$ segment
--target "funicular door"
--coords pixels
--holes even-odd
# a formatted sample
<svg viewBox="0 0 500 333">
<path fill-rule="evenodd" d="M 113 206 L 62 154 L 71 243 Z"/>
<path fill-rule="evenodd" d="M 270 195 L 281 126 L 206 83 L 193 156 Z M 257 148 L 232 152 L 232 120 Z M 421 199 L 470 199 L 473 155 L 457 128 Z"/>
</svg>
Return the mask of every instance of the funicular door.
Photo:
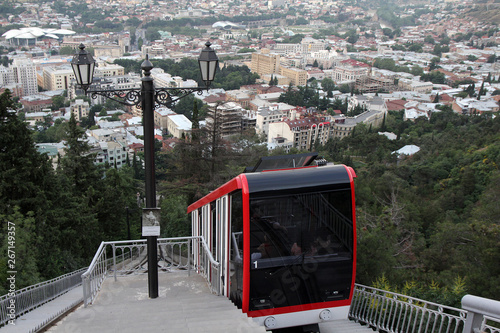
<svg viewBox="0 0 500 333">
<path fill-rule="evenodd" d="M 229 237 L 228 233 L 229 227 L 228 228 L 229 218 L 229 209 L 228 204 L 229 200 L 227 195 L 217 199 L 216 205 L 218 221 L 217 222 L 217 248 L 216 259 L 220 264 L 219 276 L 221 283 L 221 289 L 220 291 L 223 296 L 228 296 L 227 285 L 228 287 L 228 237 Z"/>
</svg>

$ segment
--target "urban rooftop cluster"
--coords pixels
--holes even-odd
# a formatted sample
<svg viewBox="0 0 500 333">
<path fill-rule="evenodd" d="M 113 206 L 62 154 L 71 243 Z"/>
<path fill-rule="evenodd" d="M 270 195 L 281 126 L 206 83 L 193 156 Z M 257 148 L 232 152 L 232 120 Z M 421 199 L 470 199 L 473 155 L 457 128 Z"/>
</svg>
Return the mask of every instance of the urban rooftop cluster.
<svg viewBox="0 0 500 333">
<path fill-rule="evenodd" d="M 90 0 L 83 3 L 71 1 L 9 3 L 0 17 L 2 32 L 0 78 L 0 90 L 9 89 L 20 106 L 19 110 L 34 129 L 50 127 L 57 121 L 67 121 L 72 113 L 80 124 L 87 127 L 87 138 L 96 153 L 96 163 L 107 163 L 121 167 L 132 153 L 143 149 L 140 108 L 110 106 L 98 116 L 91 111 L 96 105 L 106 105 L 104 97 L 87 100 L 77 86 L 69 62 L 81 42 L 91 50 L 98 63 L 94 86 L 100 89 L 138 89 L 141 83 L 139 71 L 131 70 L 125 63 L 140 63 L 148 55 L 152 62 L 170 60 L 177 63 L 184 58 L 196 58 L 208 39 L 220 58 L 220 70 L 234 66 L 255 75 L 256 80 L 233 87 L 228 82 L 197 97 L 208 107 L 207 117 L 201 122 L 203 126 L 214 126 L 216 116 L 222 118 L 221 135 L 226 138 L 250 130 L 264 137 L 269 148 L 311 150 L 314 144 L 349 135 L 357 124 L 380 127 L 388 111 L 404 111 L 404 120 L 412 121 L 420 117 L 429 118 L 447 106 L 457 113 L 470 114 L 498 114 L 500 95 L 500 34 L 497 22 L 488 19 L 490 13 L 500 10 L 498 6 L 467 1 L 440 1 L 429 3 L 394 4 L 392 12 L 366 1 L 279 0 L 263 1 L 112 1 L 104 3 Z M 156 108 L 155 113 L 156 137 L 163 142 L 164 149 L 171 149 L 178 140 L 189 138 L 193 124 L 191 111 L 182 113 L 166 108 Z M 187 88 L 198 86 L 197 79 L 167 72 L 159 67 L 151 70 L 156 86 Z M 40 143 L 39 148 L 55 158 L 64 152 L 65 143 Z M 315 97 L 306 103 L 291 97 L 305 91 L 312 90 Z"/>
</svg>

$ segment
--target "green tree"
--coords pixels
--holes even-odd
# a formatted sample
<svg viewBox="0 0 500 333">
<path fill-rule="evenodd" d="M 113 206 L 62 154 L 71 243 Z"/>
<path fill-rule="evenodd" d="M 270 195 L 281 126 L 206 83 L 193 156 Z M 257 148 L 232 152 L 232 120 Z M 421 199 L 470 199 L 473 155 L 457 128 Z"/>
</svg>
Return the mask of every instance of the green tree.
<svg viewBox="0 0 500 333">
<path fill-rule="evenodd" d="M 186 214 L 188 203 L 186 195 L 166 195 L 160 203 L 162 216 L 161 217 L 161 237 L 174 237 L 191 236 L 191 223 L 188 215 Z"/>
<path fill-rule="evenodd" d="M 53 96 L 52 99 L 52 110 L 55 111 L 60 109 L 65 106 L 66 100 L 67 99 L 63 96 Z"/>
<path fill-rule="evenodd" d="M 2 233 L 0 249 L 5 255 L 0 258 L 0 267 L 2 267 L 0 274 L 1 281 L 0 288 L 0 294 L 5 295 L 9 289 L 8 272 L 13 270 L 17 271 L 15 283 L 17 289 L 36 284 L 40 281 L 40 276 L 37 264 L 37 245 L 41 242 L 36 232 L 34 212 L 30 212 L 25 216 L 19 211 L 19 207 L 15 206 L 12 214 L 7 216 L 0 214 L 1 227 Z M 15 255 L 12 260 L 9 260 L 11 253 Z M 9 248 L 14 250 L 10 253 Z"/>
<path fill-rule="evenodd" d="M 329 78 L 325 78 L 321 81 L 321 85 L 324 91 L 326 91 L 328 97 L 332 97 L 333 95 L 333 91 L 335 88 L 335 84 L 333 80 Z"/>
<path fill-rule="evenodd" d="M 432 36 L 428 35 L 424 38 L 424 41 L 425 43 L 434 44 L 435 42 L 434 38 Z"/>
<path fill-rule="evenodd" d="M 61 55 L 73 55 L 75 54 L 77 50 L 74 48 L 70 46 L 64 46 L 60 48 L 59 53 Z"/>
</svg>

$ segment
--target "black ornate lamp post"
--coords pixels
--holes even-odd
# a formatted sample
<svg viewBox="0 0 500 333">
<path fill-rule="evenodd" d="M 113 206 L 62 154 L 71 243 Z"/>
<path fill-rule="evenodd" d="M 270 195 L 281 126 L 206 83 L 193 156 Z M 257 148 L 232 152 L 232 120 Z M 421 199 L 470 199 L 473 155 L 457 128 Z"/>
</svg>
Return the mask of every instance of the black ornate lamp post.
<svg viewBox="0 0 500 333">
<path fill-rule="evenodd" d="M 153 66 L 147 57 L 141 66 L 143 73 L 141 89 L 93 90 L 89 89 L 92 83 L 95 66 L 95 60 L 85 49 L 83 44 L 79 45 L 80 51 L 75 54 L 71 63 L 77 83 L 83 90 L 94 98 L 100 95 L 128 106 L 135 106 L 143 110 L 144 143 L 145 155 L 145 168 L 146 180 L 145 184 L 146 194 L 146 207 L 143 214 L 157 210 L 156 203 L 154 152 L 154 110 L 157 105 L 170 106 L 178 100 L 194 92 L 201 94 L 204 90 L 207 90 L 214 79 L 216 70 L 218 66 L 218 59 L 216 53 L 210 46 L 210 42 L 207 42 L 198 59 L 202 78 L 206 86 L 193 88 L 155 88 L 151 72 Z M 143 235 L 147 237 L 148 260 L 148 276 L 149 298 L 158 298 L 157 238 L 159 235 L 159 227 L 149 234 L 144 234 L 144 223 L 143 225 Z"/>
</svg>

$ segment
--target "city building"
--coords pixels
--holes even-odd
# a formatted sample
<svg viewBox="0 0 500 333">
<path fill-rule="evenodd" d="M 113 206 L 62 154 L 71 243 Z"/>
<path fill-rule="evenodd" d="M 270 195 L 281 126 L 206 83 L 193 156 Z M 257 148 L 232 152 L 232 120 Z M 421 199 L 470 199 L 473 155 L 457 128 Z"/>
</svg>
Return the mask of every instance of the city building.
<svg viewBox="0 0 500 333">
<path fill-rule="evenodd" d="M 154 111 L 154 122 L 155 126 L 156 126 L 163 130 L 167 130 L 168 126 L 168 117 L 172 115 L 176 115 L 176 113 L 172 110 L 166 107 L 162 107 L 160 108 L 156 108 Z"/>
<path fill-rule="evenodd" d="M 71 80 L 74 80 L 74 73 L 70 65 L 65 65 L 57 67 L 48 66 L 43 68 L 43 88 L 46 90 L 60 90 L 58 89 L 68 90 L 70 86 Z"/>
<path fill-rule="evenodd" d="M 103 164 L 116 165 L 117 168 L 119 168 L 126 164 L 128 147 L 124 142 L 120 141 L 99 141 L 91 150 L 91 152 L 96 154 L 95 161 L 96 164 Z"/>
<path fill-rule="evenodd" d="M 169 134 L 178 139 L 189 136 L 191 132 L 192 128 L 192 123 L 185 115 L 181 114 L 171 114 L 167 116 L 167 129 Z"/>
<path fill-rule="evenodd" d="M 11 66 L 13 73 L 13 83 L 22 84 L 24 96 L 33 95 L 38 93 L 37 77 L 36 68 L 32 61 L 26 58 L 14 58 L 13 62 Z"/>
<path fill-rule="evenodd" d="M 280 146 L 284 145 L 288 147 L 290 146 L 302 150 L 311 150 L 315 143 L 325 144 L 332 135 L 333 129 L 332 123 L 324 117 L 309 117 L 305 118 L 269 123 L 268 144 L 276 144 Z"/>
<path fill-rule="evenodd" d="M 105 62 L 100 62 L 98 66 L 95 69 L 95 76 L 98 77 L 122 76 L 125 74 L 124 69 L 124 67 L 117 64 L 112 64 Z"/>
<path fill-rule="evenodd" d="M 51 98 L 45 95 L 38 94 L 36 95 L 32 95 L 26 96 L 20 99 L 20 103 L 22 104 L 24 112 L 28 113 L 33 112 L 40 112 L 44 109 L 50 108 L 51 107 L 53 103 Z"/>
<path fill-rule="evenodd" d="M 81 121 L 83 117 L 88 117 L 90 108 L 89 103 L 85 101 L 82 99 L 76 99 L 75 101 L 71 103 L 70 108 L 71 114 L 72 112 L 77 122 Z"/>
<path fill-rule="evenodd" d="M 209 131 L 211 130 L 218 131 L 221 137 L 226 137 L 239 134 L 242 132 L 242 107 L 234 102 L 226 102 L 221 104 L 219 103 L 210 103 L 206 119 L 206 126 Z"/>
<path fill-rule="evenodd" d="M 340 62 L 340 64 L 333 68 L 333 79 L 336 83 L 347 82 L 354 82 L 364 76 L 369 75 L 370 71 L 370 66 L 362 62 L 357 61 L 352 59 L 348 59 Z"/>
<path fill-rule="evenodd" d="M 293 67 L 287 67 L 281 66 L 280 69 L 280 74 L 288 78 L 289 82 L 288 84 L 292 84 L 296 86 L 305 86 L 307 82 L 308 76 L 308 75 L 307 71 Z"/>
<path fill-rule="evenodd" d="M 274 53 L 270 53 L 270 49 L 262 49 L 260 53 L 252 53 L 250 68 L 252 72 L 257 73 L 261 77 L 267 74 L 279 74 L 280 64 L 280 56 Z"/>
<path fill-rule="evenodd" d="M 0 66 L 0 86 L 11 89 L 11 91 L 15 91 L 15 96 L 20 97 L 38 94 L 38 89 L 36 67 L 30 59 L 27 58 L 15 57 L 9 67 Z"/>
<path fill-rule="evenodd" d="M 280 103 L 265 107 L 260 107 L 257 112 L 256 119 L 256 132 L 259 134 L 263 134 L 267 136 L 269 131 L 269 124 L 283 121 L 285 119 L 295 119 L 296 117 L 297 109 L 294 107 L 284 103 Z"/>
<path fill-rule="evenodd" d="M 118 45 L 94 45 L 93 47 L 94 49 L 94 53 L 95 57 L 113 57 L 117 58 L 122 56 L 123 54 L 123 50 L 122 46 Z"/>
</svg>

